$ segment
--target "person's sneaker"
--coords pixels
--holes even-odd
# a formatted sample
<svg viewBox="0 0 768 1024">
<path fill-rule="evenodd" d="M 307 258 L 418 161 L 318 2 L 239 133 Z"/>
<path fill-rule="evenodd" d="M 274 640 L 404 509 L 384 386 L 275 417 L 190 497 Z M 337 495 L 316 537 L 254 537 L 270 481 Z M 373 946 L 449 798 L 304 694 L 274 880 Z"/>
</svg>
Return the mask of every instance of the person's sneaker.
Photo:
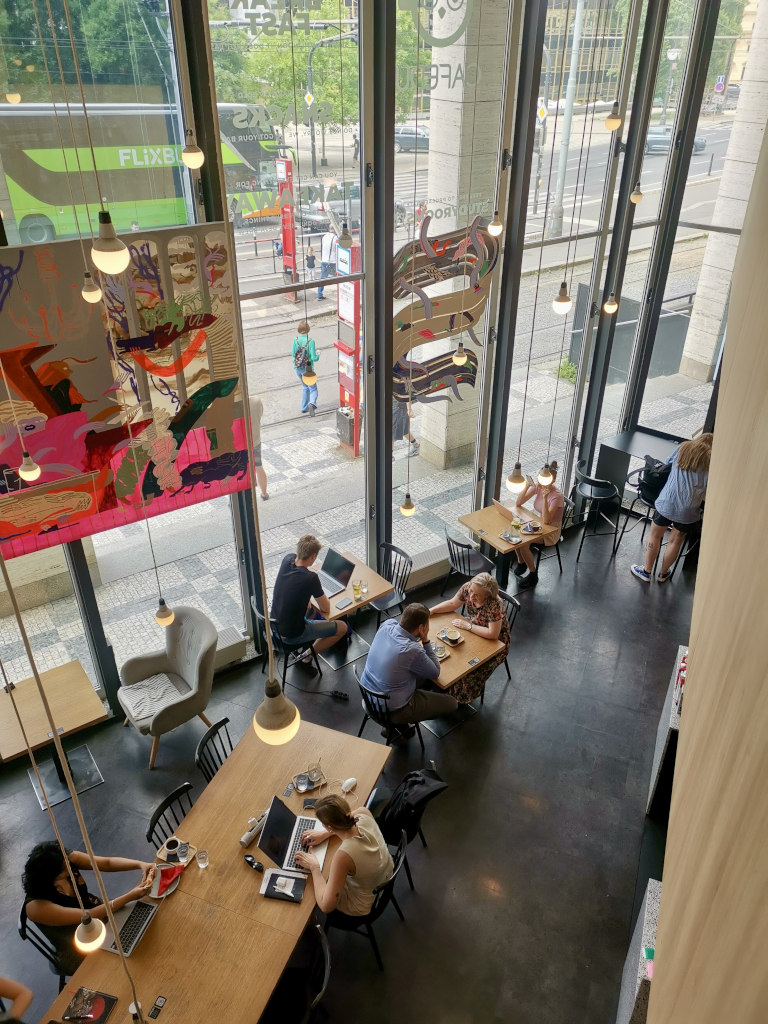
<svg viewBox="0 0 768 1024">
<path fill-rule="evenodd" d="M 645 570 L 643 566 L 634 564 L 631 567 L 632 574 L 642 581 L 649 583 L 652 577 L 651 573 Z"/>
<path fill-rule="evenodd" d="M 308 648 L 300 657 L 299 659 L 302 663 L 307 664 L 312 664 L 313 660 L 313 652 L 311 648 Z"/>
<path fill-rule="evenodd" d="M 417 455 L 420 449 L 420 443 L 417 441 L 415 441 L 410 444 L 409 451 L 409 455 Z"/>
<path fill-rule="evenodd" d="M 310 403 L 308 408 L 309 410 L 309 415 L 312 419 L 315 415 L 316 409 L 316 407 L 314 404 Z"/>
<path fill-rule="evenodd" d="M 664 573 L 658 573 L 656 579 L 658 583 L 664 583 L 671 579 L 673 571 L 672 566 Z"/>
<path fill-rule="evenodd" d="M 536 586 L 539 580 L 538 573 L 534 571 L 535 572 L 529 572 L 526 577 L 519 579 L 518 588 L 520 590 L 528 589 Z"/>
<path fill-rule="evenodd" d="M 520 577 L 524 576 L 528 568 L 524 562 L 522 562 L 517 564 L 513 571 L 516 576 Z"/>
</svg>

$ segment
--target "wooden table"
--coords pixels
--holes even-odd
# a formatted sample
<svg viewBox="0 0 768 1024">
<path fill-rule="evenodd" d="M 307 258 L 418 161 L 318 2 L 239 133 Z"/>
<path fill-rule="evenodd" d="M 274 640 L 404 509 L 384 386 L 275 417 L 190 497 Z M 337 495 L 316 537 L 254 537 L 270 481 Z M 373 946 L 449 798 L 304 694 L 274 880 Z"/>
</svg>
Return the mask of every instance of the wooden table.
<svg viewBox="0 0 768 1024">
<path fill-rule="evenodd" d="M 355 567 L 346 589 L 329 599 L 331 607 L 330 613 L 324 617 L 331 621 L 335 621 L 354 613 L 371 602 L 394 592 L 395 586 L 349 552 L 344 552 L 343 557 L 354 563 Z M 370 646 L 361 636 L 353 631 L 346 646 L 342 649 L 337 646 L 324 651 L 320 656 L 330 667 L 336 670 L 366 655 Z M 366 581 L 368 585 L 368 592 L 362 595 L 360 600 L 355 601 L 352 582 L 356 580 Z M 352 602 L 341 608 L 337 607 L 347 599 Z"/>
<path fill-rule="evenodd" d="M 499 640 L 491 640 L 469 631 L 460 630 L 465 641 L 454 648 L 436 636 L 445 627 L 450 626 L 453 620 L 461 617 L 456 611 L 430 616 L 429 638 L 433 643 L 445 646 L 448 656 L 441 661 L 439 678 L 434 682 L 443 689 L 448 689 L 475 668 L 496 656 L 503 648 L 503 643 Z M 469 665 L 469 661 L 475 657 L 479 659 L 477 663 Z"/>
<path fill-rule="evenodd" d="M 507 532 L 514 537 L 516 533 L 510 521 L 505 518 L 493 504 L 471 513 L 459 517 L 458 521 L 469 529 L 496 551 L 496 574 L 500 587 L 506 588 L 508 581 L 510 554 L 517 549 L 535 543 L 542 543 L 544 538 L 550 535 L 559 534 L 561 527 L 553 525 L 544 525 L 537 514 L 523 506 L 518 512 L 521 524 L 532 522 L 541 525 L 541 530 L 529 536 L 521 533 L 522 540 L 518 543 L 512 543 L 501 536 Z"/>
<path fill-rule="evenodd" d="M 146 1015 L 158 994 L 168 998 L 160 1019 L 163 1024 L 185 1024 L 208 1020 L 257 1021 L 314 909 L 313 883 L 310 876 L 302 901 L 296 904 L 263 898 L 258 892 L 263 876 L 245 865 L 238 839 L 246 831 L 248 818 L 266 808 L 276 792 L 295 813 L 299 813 L 305 794 L 282 797 L 283 789 L 295 774 L 319 759 L 328 780 L 356 776 L 359 784 L 347 798 L 354 807 L 364 805 L 391 751 L 388 747 L 303 722 L 296 737 L 285 746 L 269 747 L 259 741 L 250 727 L 177 831 L 181 838 L 209 850 L 210 866 L 202 871 L 193 863 L 186 868 L 177 891 L 170 895 L 128 962 Z M 59 1018 L 75 990 L 82 985 L 118 996 L 115 1018 L 128 1020 L 129 988 L 117 956 L 100 950 L 86 959 L 42 1020 Z M 254 843 L 249 851 L 267 867 L 274 866 Z M 314 791 L 313 796 L 340 791 L 340 782 Z M 324 865 L 326 878 L 331 860 L 331 850 Z"/>
<path fill-rule="evenodd" d="M 39 674 L 58 732 L 62 738 L 106 719 L 108 714 L 79 661 L 72 661 Z M 50 725 L 34 678 L 27 678 L 14 685 L 13 696 L 32 749 L 37 750 L 53 742 Z M 0 689 L 0 760 L 9 761 L 27 753 L 27 748 L 8 693 Z M 86 745 L 67 755 L 77 790 L 81 792 L 103 781 Z M 51 804 L 58 804 L 69 797 L 61 764 L 53 746 L 53 761 L 40 763 L 39 767 Z M 44 804 L 34 773 L 29 772 L 42 808 Z"/>
</svg>

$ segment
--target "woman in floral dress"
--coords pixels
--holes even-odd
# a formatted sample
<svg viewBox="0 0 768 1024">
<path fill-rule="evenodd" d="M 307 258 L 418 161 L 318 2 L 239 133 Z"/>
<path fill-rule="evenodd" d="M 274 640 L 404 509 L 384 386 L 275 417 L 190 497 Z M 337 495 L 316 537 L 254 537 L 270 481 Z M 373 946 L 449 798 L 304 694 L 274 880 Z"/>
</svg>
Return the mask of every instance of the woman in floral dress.
<svg viewBox="0 0 768 1024">
<path fill-rule="evenodd" d="M 505 646 L 496 656 L 475 669 L 444 692 L 450 694 L 460 703 L 469 703 L 477 698 L 483 691 L 487 680 L 497 666 L 503 663 L 508 653 L 510 644 L 510 632 L 503 605 L 498 596 L 499 588 L 497 581 L 488 573 L 480 573 L 461 587 L 455 596 L 431 608 L 430 615 L 455 611 L 464 604 L 466 617 L 453 619 L 452 624 L 459 629 L 474 633 L 492 640 L 500 640 Z"/>
</svg>

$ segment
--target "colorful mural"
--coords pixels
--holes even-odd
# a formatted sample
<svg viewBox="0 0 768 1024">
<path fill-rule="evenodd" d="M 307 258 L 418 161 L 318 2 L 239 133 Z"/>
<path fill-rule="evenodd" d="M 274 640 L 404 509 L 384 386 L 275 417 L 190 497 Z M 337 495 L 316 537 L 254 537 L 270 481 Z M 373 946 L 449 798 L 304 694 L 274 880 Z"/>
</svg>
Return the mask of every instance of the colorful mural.
<svg viewBox="0 0 768 1024">
<path fill-rule="evenodd" d="M 462 399 L 457 386 L 462 383 L 475 384 L 478 365 L 477 355 L 466 347 L 467 361 L 462 367 L 453 363 L 450 350 L 419 362 L 406 358 L 411 349 L 431 341 L 457 342 L 463 333 L 476 345 L 481 345 L 474 331 L 485 310 L 489 295 L 492 273 L 499 256 L 499 240 L 479 226 L 479 217 L 466 229 L 461 229 L 429 239 L 428 231 L 431 219 L 428 215 L 422 221 L 419 239 L 403 246 L 394 256 L 394 296 L 396 300 L 411 296 L 411 301 L 395 313 L 393 345 L 394 363 L 393 398 L 402 403 L 410 399 L 424 403 Z M 467 277 L 467 286 L 459 290 L 437 292 L 435 285 Z"/>
<path fill-rule="evenodd" d="M 5 558 L 69 541 L 250 486 L 239 381 L 231 255 L 222 224 L 158 230 L 131 239 L 129 269 L 117 278 L 100 275 L 105 300 L 92 306 L 81 298 L 83 264 L 78 241 L 0 249 L 0 360 L 5 379 L 0 374 L 0 541 Z M 43 474 L 32 484 L 20 479 L 17 472 L 23 454 L 18 435 Z"/>
</svg>

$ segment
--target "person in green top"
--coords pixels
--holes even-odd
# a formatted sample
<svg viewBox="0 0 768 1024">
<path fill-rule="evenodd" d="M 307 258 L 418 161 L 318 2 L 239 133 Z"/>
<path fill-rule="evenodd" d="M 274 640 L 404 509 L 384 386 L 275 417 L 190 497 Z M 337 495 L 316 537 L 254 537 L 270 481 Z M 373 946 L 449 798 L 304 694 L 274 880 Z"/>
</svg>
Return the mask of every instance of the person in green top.
<svg viewBox="0 0 768 1024">
<path fill-rule="evenodd" d="M 293 339 L 292 354 L 294 369 L 302 385 L 301 414 L 309 413 L 310 417 L 314 417 L 316 411 L 318 396 L 317 383 L 307 384 L 303 378 L 309 375 L 315 376 L 314 366 L 319 358 L 314 338 L 309 337 L 309 324 L 305 319 L 298 323 L 298 335 Z"/>
</svg>

